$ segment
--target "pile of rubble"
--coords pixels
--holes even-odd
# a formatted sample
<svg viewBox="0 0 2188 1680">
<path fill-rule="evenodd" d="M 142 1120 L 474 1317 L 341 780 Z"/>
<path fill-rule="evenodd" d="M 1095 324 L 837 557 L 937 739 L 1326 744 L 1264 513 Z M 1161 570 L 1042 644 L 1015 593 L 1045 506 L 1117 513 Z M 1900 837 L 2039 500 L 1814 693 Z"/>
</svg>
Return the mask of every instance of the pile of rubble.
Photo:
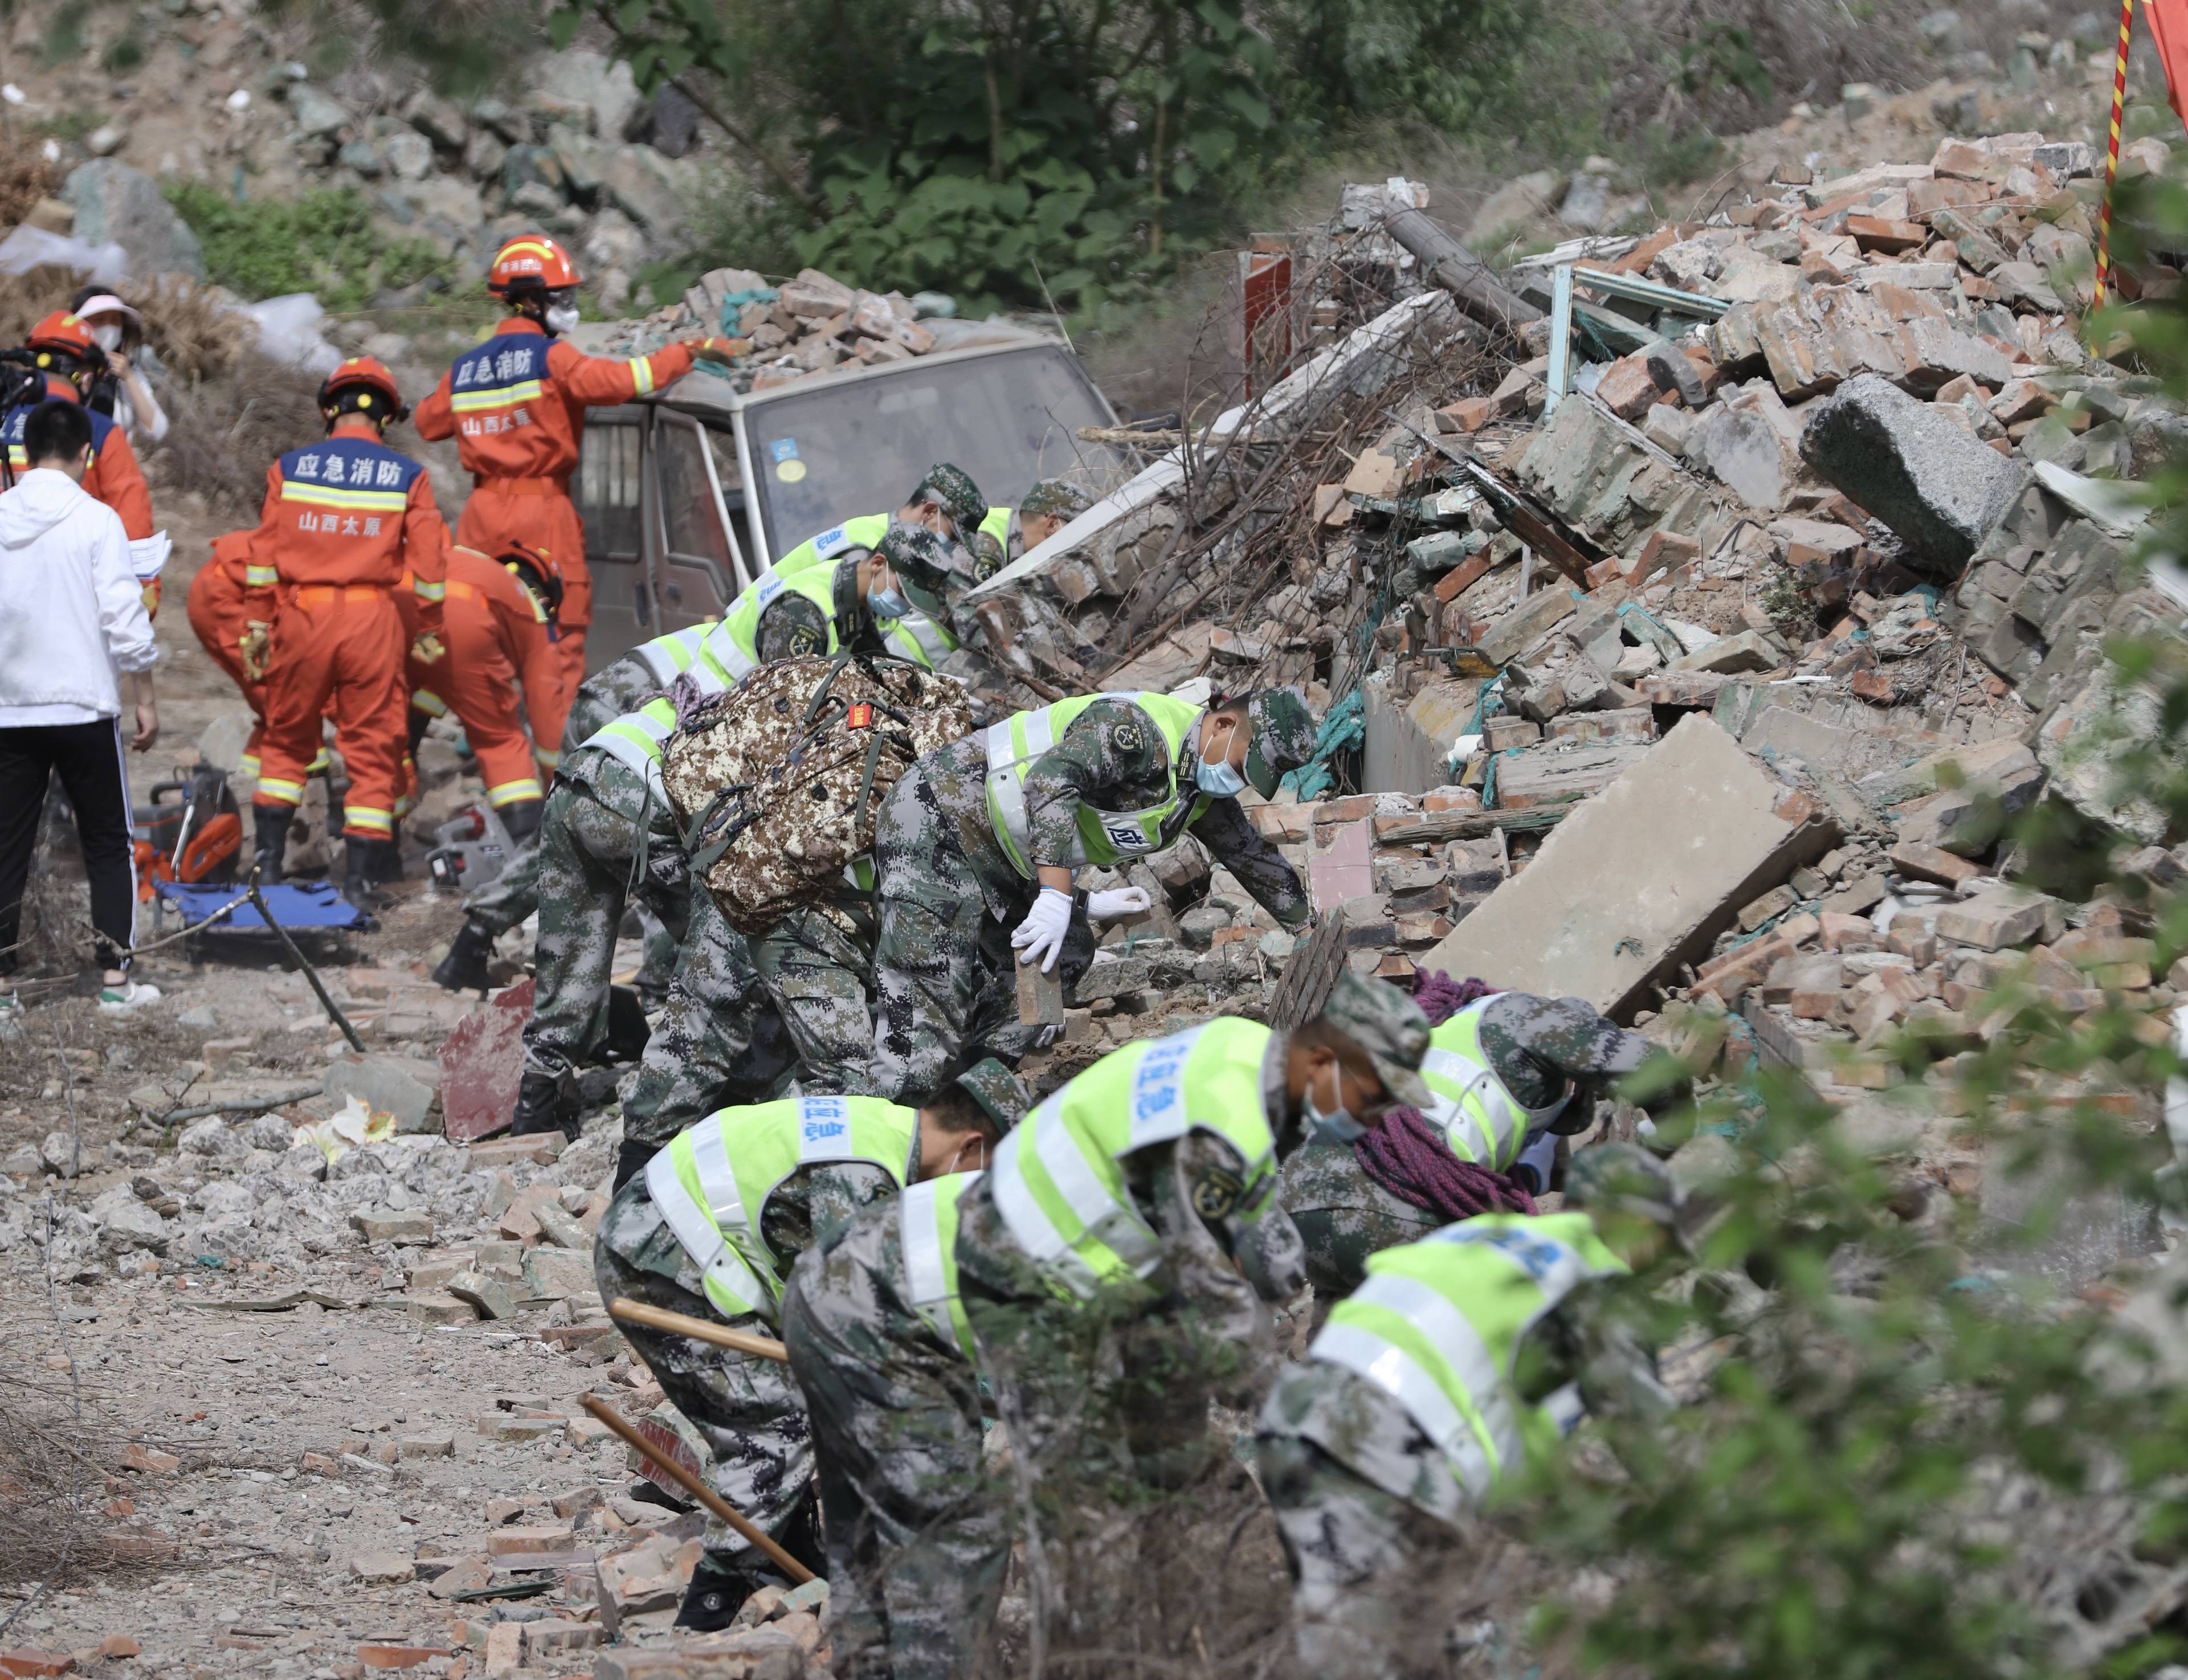
<svg viewBox="0 0 2188 1680">
<path fill-rule="evenodd" d="M 2102 644 L 2118 633 L 2178 633 L 2188 586 L 2127 564 L 2142 510 L 2123 482 L 2151 474 L 2181 436 L 2181 416 L 2084 344 L 2097 193 L 2091 148 L 2027 132 L 1942 141 L 1928 165 L 1885 165 L 1819 180 L 1795 167 L 1705 222 L 1572 242 L 1508 271 L 1490 296 L 1403 228 L 1421 188 L 1351 189 L 1338 221 L 1294 240 L 1294 320 L 1335 313 L 1342 285 L 1369 265 L 1389 304 L 1128 482 L 975 596 L 990 646 L 1029 679 L 1092 687 L 1302 681 L 1318 702 L 1358 694 L 1357 720 L 1324 739 L 1368 792 L 1259 806 L 1255 820 L 1300 866 L 1356 967 L 1394 977 L 1430 967 L 1562 995 L 1799 1066 L 1849 1093 L 1898 1077 L 1879 1046 L 1910 1022 L 1944 1059 L 1994 1032 L 2004 996 L 2084 1010 L 2111 996 L 2156 1012 L 2173 1002 L 2130 904 L 2066 905 L 2014 888 L 2005 821 L 2045 797 L 2147 848 L 2140 863 L 2177 872 L 2160 813 L 2119 803 L 2090 747 L 2115 708 Z M 1293 941 L 1184 848 L 1132 872 L 1159 892 L 1156 926 L 1115 929 L 1068 1017 L 1066 1041 L 1095 1046 L 1207 1013 L 1215 990 L 1257 980 L 1270 997 Z M 2118 277 L 2128 296 L 2173 278 L 2156 264 Z M 2131 148 L 2135 168 L 2165 167 L 2161 142 Z"/>
<path fill-rule="evenodd" d="M 807 268 L 777 287 L 756 271 L 725 268 L 708 272 L 678 301 L 640 319 L 618 324 L 599 339 L 601 353 L 626 356 L 649 353 L 666 343 L 701 335 L 728 335 L 741 348 L 726 373 L 727 380 L 739 392 L 762 391 L 833 370 L 877 366 L 990 339 L 997 326 L 956 320 L 954 299 L 935 292 L 881 294 L 847 285 L 817 269 Z"/>
</svg>

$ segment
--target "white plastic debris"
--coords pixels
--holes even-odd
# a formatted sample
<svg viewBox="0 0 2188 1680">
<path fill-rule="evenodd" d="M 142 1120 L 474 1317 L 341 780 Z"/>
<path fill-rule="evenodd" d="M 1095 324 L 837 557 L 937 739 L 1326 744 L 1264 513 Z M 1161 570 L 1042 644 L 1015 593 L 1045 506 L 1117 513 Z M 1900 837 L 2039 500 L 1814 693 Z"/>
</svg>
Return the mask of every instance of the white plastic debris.
<svg viewBox="0 0 2188 1680">
<path fill-rule="evenodd" d="M 253 322 L 262 349 L 270 357 L 311 373 L 323 375 L 331 371 L 342 360 L 340 352 L 322 337 L 319 329 L 326 314 L 313 294 L 290 294 L 273 298 L 244 307 L 240 312 Z"/>
<path fill-rule="evenodd" d="M 127 277 L 127 257 L 121 245 L 113 243 L 94 245 L 82 240 L 21 224 L 0 239 L 0 273 L 19 275 L 40 266 L 53 265 L 87 273 L 95 284 L 117 285 Z"/>
<path fill-rule="evenodd" d="M 26 96 L 20 87 L 11 82 L 0 85 L 0 99 L 10 104 L 18 105 L 25 103 Z"/>
<path fill-rule="evenodd" d="M 225 102 L 227 108 L 232 111 L 240 112 L 248 110 L 251 103 L 251 95 L 246 88 L 239 87 L 228 95 Z"/>
<path fill-rule="evenodd" d="M 389 1141 L 396 1136 L 393 1114 L 372 1111 L 359 1097 L 352 1094 L 344 1108 L 328 1119 L 296 1126 L 292 1135 L 291 1144 L 310 1144 L 324 1153 L 330 1163 L 364 1143 Z"/>
</svg>

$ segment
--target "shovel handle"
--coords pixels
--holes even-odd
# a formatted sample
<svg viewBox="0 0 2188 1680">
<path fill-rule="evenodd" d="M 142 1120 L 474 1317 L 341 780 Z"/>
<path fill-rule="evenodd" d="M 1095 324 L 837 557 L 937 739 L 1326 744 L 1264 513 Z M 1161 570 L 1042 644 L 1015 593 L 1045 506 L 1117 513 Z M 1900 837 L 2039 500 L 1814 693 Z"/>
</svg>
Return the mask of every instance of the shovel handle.
<svg viewBox="0 0 2188 1680">
<path fill-rule="evenodd" d="M 608 1312 L 616 1320 L 699 1340 L 777 1362 L 787 1364 L 787 1347 L 780 1340 L 742 1331 L 664 1309 L 647 1305 L 628 1298 L 619 1298 L 609 1305 Z"/>
<path fill-rule="evenodd" d="M 589 1394 L 580 1401 L 585 1410 L 647 1459 L 656 1472 L 668 1475 L 700 1503 L 766 1556 L 798 1585 L 815 1579 L 812 1572 L 678 1463 L 644 1437 L 614 1409 Z"/>
</svg>

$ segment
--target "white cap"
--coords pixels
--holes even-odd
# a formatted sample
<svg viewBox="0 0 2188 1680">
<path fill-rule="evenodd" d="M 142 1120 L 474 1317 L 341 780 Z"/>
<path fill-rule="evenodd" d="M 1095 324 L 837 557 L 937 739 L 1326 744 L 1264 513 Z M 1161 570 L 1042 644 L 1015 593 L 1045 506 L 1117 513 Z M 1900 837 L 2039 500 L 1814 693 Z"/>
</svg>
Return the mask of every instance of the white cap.
<svg viewBox="0 0 2188 1680">
<path fill-rule="evenodd" d="M 117 296 L 109 294 L 101 294 L 86 299 L 81 306 L 73 312 L 79 319 L 87 319 L 106 313 L 118 313 L 126 316 L 133 323 L 141 324 L 141 317 L 137 311 Z"/>
</svg>

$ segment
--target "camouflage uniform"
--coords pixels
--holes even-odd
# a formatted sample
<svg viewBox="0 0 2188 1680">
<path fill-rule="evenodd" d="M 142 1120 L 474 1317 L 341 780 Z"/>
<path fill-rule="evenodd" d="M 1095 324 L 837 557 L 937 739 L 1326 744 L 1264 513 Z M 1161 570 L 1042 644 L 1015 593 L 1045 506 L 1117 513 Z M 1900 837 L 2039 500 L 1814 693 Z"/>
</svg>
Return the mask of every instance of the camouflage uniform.
<svg viewBox="0 0 2188 1680">
<path fill-rule="evenodd" d="M 623 1102 L 624 1143 L 659 1147 L 719 1107 L 764 1101 L 790 1073 L 792 1053 L 781 1020 L 763 994 L 761 978 L 747 941 L 720 915 L 709 894 L 701 889 L 690 894 L 691 914 L 669 981 L 666 1001 L 647 1040 L 636 1077 Z"/>
<path fill-rule="evenodd" d="M 846 883 L 827 899 L 786 916 L 750 943 L 752 957 L 770 1002 L 787 1031 L 796 1057 L 798 1087 L 803 1094 L 858 1094 L 866 1090 L 866 1073 L 872 1043 L 871 999 L 875 916 L 871 894 Z"/>
<path fill-rule="evenodd" d="M 562 760 L 539 829 L 539 927 L 535 948 L 536 1002 L 524 1034 L 527 1068 L 552 1074 L 567 1074 L 596 1055 L 605 1033 L 606 998 L 616 940 L 628 894 L 646 904 L 680 940 L 690 916 L 689 871 L 667 803 L 629 768 L 602 749 L 575 751 Z M 643 871 L 636 863 L 642 845 L 646 855 Z"/>
<path fill-rule="evenodd" d="M 871 1078 L 880 1093 L 929 1090 L 960 1046 L 980 1038 L 998 1055 L 1031 1047 L 1007 1035 L 1015 1014 L 1010 937 L 1040 889 L 1006 857 L 988 814 L 985 739 L 976 735 L 926 757 L 897 783 L 881 814 L 875 837 L 881 920 L 875 955 L 877 1020 Z M 1108 809 L 1144 809 L 1169 797 L 1171 766 L 1166 741 L 1128 700 L 1100 700 L 1077 716 L 1024 778 L 1031 853 L 1036 864 L 1058 863 L 1072 855 L 1081 803 Z M 1235 798 L 1214 798 L 1195 820 L 1191 747 L 1178 776 L 1180 800 L 1165 830 L 1170 839 L 1188 828 L 1282 925 L 1299 928 L 1310 919 L 1311 904 L 1295 872 L 1247 818 Z M 1069 984 L 1092 961 L 1093 938 L 1078 910 L 1057 968 Z"/>
<path fill-rule="evenodd" d="M 829 1636 L 838 1675 L 908 1680 L 954 1680 L 973 1670 L 980 1635 L 994 1620 L 1011 1548 L 1007 1502 L 984 1467 L 978 1374 L 952 1340 L 939 1334 L 912 1308 L 895 1207 L 872 1207 L 808 1251 L 793 1270 L 782 1301 L 782 1329 L 794 1375 L 810 1407 L 830 1579 Z"/>
<path fill-rule="evenodd" d="M 713 1448 L 712 1486 L 733 1508 L 815 1568 L 820 1562 L 805 1508 L 813 1474 L 812 1431 L 800 1390 L 786 1366 L 708 1343 L 626 1324 L 621 1330 L 672 1401 Z M 618 1191 L 602 1218 L 594 1249 L 596 1277 L 603 1301 L 623 1298 L 761 1334 L 773 1334 L 773 1327 L 757 1312 L 727 1320 L 705 1295 L 698 1271 L 655 1205 L 642 1173 Z M 761 1214 L 761 1237 L 786 1262 L 841 1227 L 871 1204 L 893 1199 L 899 1188 L 886 1174 L 855 1160 L 803 1167 L 775 1189 Z M 710 1519 L 705 1541 L 711 1573 L 748 1580 L 770 1566 L 762 1555 L 717 1519 Z M 916 1132 L 907 1174 L 918 1159 Z"/>
<path fill-rule="evenodd" d="M 857 583 L 858 561 L 869 553 L 877 552 L 899 572 L 914 604 L 946 621 L 950 606 L 973 585 L 970 558 L 944 538 L 922 527 L 894 519 L 876 550 L 849 547 L 832 559 L 831 606 L 826 617 L 818 604 L 797 590 L 787 589 L 765 606 L 754 629 L 754 654 L 760 663 L 828 653 L 832 627 L 838 648 L 877 655 L 888 653 L 882 629 Z"/>
<path fill-rule="evenodd" d="M 634 710 L 661 691 L 657 676 L 644 661 L 632 653 L 587 679 L 579 687 L 571 706 L 561 749 L 567 755 L 614 719 Z M 540 837 L 535 835 L 494 880 L 464 897 L 465 916 L 495 936 L 522 923 L 539 908 Z M 641 994 L 664 990 L 675 960 L 676 942 L 663 920 L 641 901 L 639 911 L 644 932 L 646 958 L 637 984 Z"/>
<path fill-rule="evenodd" d="M 983 580 L 1022 557 L 1027 550 L 1023 526 L 1025 518 L 1044 516 L 1057 517 L 1068 523 L 1092 505 L 1090 497 L 1062 478 L 1040 480 L 1029 488 L 1010 516 L 1000 541 L 985 529 L 976 533 L 972 546 L 979 578 Z"/>
<path fill-rule="evenodd" d="M 1457 1564 L 1475 1502 L 1443 1451 L 1392 1392 L 1333 1361 L 1311 1356 L 1280 1376 L 1260 1412 L 1255 1448 L 1263 1486 L 1276 1516 L 1294 1583 L 1294 1640 L 1301 1672 L 1321 1677 L 1441 1676 L 1450 1672 L 1441 1651 L 1443 1627 L 1422 1625 L 1417 1611 L 1455 1590 L 1439 1578 L 1439 1566 Z M 1522 1409 L 1543 1406 L 1565 1390 L 1581 1412 L 1660 1417 L 1675 1403 L 1659 1381 L 1654 1356 L 1619 1312 L 1602 1311 L 1609 1297 L 1599 1276 L 1582 1280 L 1527 1325 L 1498 1374 Z M 1677 1231 L 1682 1214 L 1666 1170 L 1630 1146 L 1609 1145 L 1583 1152 L 1568 1181 L 1571 1202 L 1619 1206 Z M 1569 1429 L 1579 1413 L 1559 1403 L 1559 1424 Z"/>
<path fill-rule="evenodd" d="M 1547 1108 L 1571 1091 L 1573 1098 L 1559 1119 L 1557 1130 L 1584 1130 L 1596 1099 L 1613 1081 L 1638 1069 L 1655 1047 L 1644 1035 L 1619 1028 L 1580 1000 L 1508 992 L 1492 998 L 1481 1015 L 1479 1037 L 1492 1070 L 1522 1108 Z M 1372 1254 L 1419 1239 L 1444 1222 L 1436 1215 L 1402 1199 L 1368 1176 L 1350 1147 L 1316 1144 L 1291 1157 L 1280 1171 L 1277 1198 L 1305 1242 L 1306 1272 L 1320 1311 L 1357 1288 Z"/>
</svg>

